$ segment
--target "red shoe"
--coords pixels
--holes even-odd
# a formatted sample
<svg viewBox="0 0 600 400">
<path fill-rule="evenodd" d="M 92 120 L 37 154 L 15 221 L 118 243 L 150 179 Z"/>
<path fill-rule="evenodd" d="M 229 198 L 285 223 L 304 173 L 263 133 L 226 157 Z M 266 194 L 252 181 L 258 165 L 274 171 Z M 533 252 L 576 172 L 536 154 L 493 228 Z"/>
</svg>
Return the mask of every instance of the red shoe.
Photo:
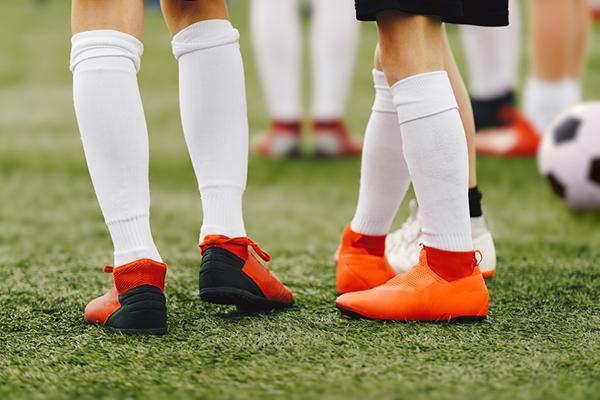
<svg viewBox="0 0 600 400">
<path fill-rule="evenodd" d="M 590 6 L 591 17 L 592 15 L 592 20 L 595 22 L 600 22 L 600 8 L 597 6 L 592 6 L 591 8 Z"/>
<path fill-rule="evenodd" d="M 509 122 L 505 127 L 489 128 L 477 133 L 475 144 L 476 143 L 477 152 L 482 155 L 486 155 L 506 157 L 536 157 L 541 140 L 541 136 L 535 129 L 530 122 L 525 119 L 515 108 L 509 107 L 504 110 L 505 117 Z"/>
<path fill-rule="evenodd" d="M 273 120 L 268 131 L 257 139 L 254 146 L 256 152 L 261 156 L 278 158 L 297 157 L 300 153 L 300 146 L 301 126 L 301 122 L 284 122 Z"/>
<path fill-rule="evenodd" d="M 161 263 L 148 259 L 140 259 L 117 268 L 111 267 L 105 267 L 103 271 L 113 273 L 114 285 L 106 294 L 91 301 L 85 308 L 85 320 L 90 323 L 104 326 L 112 330 L 129 334 L 165 334 L 167 329 L 166 324 L 167 317 L 166 300 L 164 294 L 165 279 L 167 268 L 166 264 Z"/>
<path fill-rule="evenodd" d="M 293 296 L 291 290 L 283 284 L 249 251 L 248 247 L 252 247 L 258 256 L 265 261 L 269 261 L 270 257 L 267 253 L 260 249 L 258 245 L 246 237 L 231 238 L 221 235 L 208 235 L 200 245 L 202 253 L 202 259 L 199 282 L 199 293 L 202 300 L 213 304 L 236 305 L 242 312 L 254 312 L 287 307 L 293 305 Z"/>
<path fill-rule="evenodd" d="M 337 254 L 336 277 L 336 290 L 340 294 L 370 289 L 380 285 L 386 282 L 395 276 L 395 273 L 385 257 L 385 240 L 386 236 L 369 236 L 360 234 L 352 231 L 348 224 L 343 234 L 341 245 Z"/>
<path fill-rule="evenodd" d="M 315 121 L 313 125 L 313 129 L 315 152 L 318 157 L 328 158 L 332 157 L 357 156 L 361 154 L 362 150 L 362 146 L 361 142 L 354 138 L 347 130 L 343 122 L 339 121 Z"/>
<path fill-rule="evenodd" d="M 386 283 L 373 289 L 345 294 L 337 298 L 336 305 L 344 317 L 384 320 L 405 321 L 452 321 L 473 322 L 485 319 L 488 312 L 488 292 L 483 278 L 475 260 L 475 252 L 450 252 L 424 247 L 421 252 L 419 264 L 406 273 L 398 275 Z M 460 267 L 461 275 L 441 277 L 441 273 L 456 272 L 455 262 Z M 449 269 L 447 268 L 432 270 L 434 263 L 445 267 L 453 266 Z"/>
</svg>

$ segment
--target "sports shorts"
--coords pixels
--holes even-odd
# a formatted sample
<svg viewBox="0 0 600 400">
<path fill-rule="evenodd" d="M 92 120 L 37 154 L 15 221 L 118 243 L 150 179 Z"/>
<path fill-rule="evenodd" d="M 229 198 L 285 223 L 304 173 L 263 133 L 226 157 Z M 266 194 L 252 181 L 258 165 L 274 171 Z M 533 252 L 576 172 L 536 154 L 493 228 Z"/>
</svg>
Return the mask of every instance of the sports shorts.
<svg viewBox="0 0 600 400">
<path fill-rule="evenodd" d="M 444 22 L 458 24 L 476 25 L 485 26 L 504 26 L 508 25 L 508 0 L 355 0 L 356 14 L 358 20 L 365 21 L 375 21 L 377 13 L 382 11 L 395 10 L 410 14 L 438 16 Z"/>
</svg>

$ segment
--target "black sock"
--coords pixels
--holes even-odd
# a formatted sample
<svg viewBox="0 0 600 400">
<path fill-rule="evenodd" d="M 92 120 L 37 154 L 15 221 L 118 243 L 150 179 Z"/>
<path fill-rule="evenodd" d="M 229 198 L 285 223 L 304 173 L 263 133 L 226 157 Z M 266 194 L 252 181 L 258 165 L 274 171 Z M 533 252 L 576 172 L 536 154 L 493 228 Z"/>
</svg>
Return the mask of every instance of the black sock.
<svg viewBox="0 0 600 400">
<path fill-rule="evenodd" d="M 502 119 L 501 110 L 508 106 L 515 106 L 515 94 L 512 90 L 496 98 L 485 100 L 477 99 L 473 97 L 471 101 L 477 130 L 488 128 L 499 127 L 506 125 L 508 122 Z"/>
<path fill-rule="evenodd" d="M 477 186 L 469 189 L 468 195 L 469 199 L 470 217 L 473 218 L 481 217 L 483 215 L 482 211 L 481 202 L 483 196 L 481 192 L 479 191 Z"/>
</svg>

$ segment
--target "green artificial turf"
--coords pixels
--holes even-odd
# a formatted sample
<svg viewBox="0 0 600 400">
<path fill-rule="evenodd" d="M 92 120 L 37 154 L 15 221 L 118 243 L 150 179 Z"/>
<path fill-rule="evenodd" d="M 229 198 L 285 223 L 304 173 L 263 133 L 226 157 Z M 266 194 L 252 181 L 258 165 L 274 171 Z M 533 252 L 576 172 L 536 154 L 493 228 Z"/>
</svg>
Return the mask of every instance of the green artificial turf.
<svg viewBox="0 0 600 400">
<path fill-rule="evenodd" d="M 288 311 L 253 317 L 236 317 L 229 309 L 200 303 L 197 293 L 198 251 L 195 244 L 202 217 L 196 184 L 183 139 L 178 112 L 176 63 L 170 52 L 169 37 L 158 14 L 148 16 L 145 38 L 146 50 L 140 81 L 151 137 L 152 218 L 155 239 L 170 268 L 168 276 L 169 334 L 163 337 L 128 337 L 85 324 L 81 315 L 86 302 L 109 287 L 111 278 L 99 269 L 111 261 L 111 246 L 86 169 L 72 109 L 67 1 L 53 1 L 39 8 L 26 0 L 2 3 L 0 34 L 0 399 L 43 398 L 127 398 L 388 399 L 456 398 L 461 399 L 600 399 L 600 215 L 574 215 L 553 197 L 545 181 L 538 176 L 534 160 L 480 159 L 480 185 L 485 194 L 484 207 L 495 233 L 499 258 L 497 277 L 489 283 L 492 301 L 488 321 L 469 325 L 352 321 L 341 319 L 333 304 L 335 297 L 332 256 L 344 224 L 351 218 L 358 192 L 359 160 L 316 161 L 306 157 L 291 161 L 273 161 L 251 157 L 245 208 L 247 227 L 253 239 L 273 255 L 272 270 L 295 291 L 296 305 Z M 374 26 L 364 26 L 356 78 L 348 106 L 348 124 L 357 134 L 363 131 L 372 99 L 370 64 L 375 35 Z M 251 131 L 256 132 L 268 123 L 254 68 L 247 29 L 246 1 L 237 1 L 232 17 L 242 32 L 242 48 L 246 61 Z M 600 95 L 600 27 L 595 27 L 585 88 L 587 99 Z M 449 30 L 456 43 L 456 30 Z M 407 214 L 404 210 L 394 226 Z"/>
</svg>

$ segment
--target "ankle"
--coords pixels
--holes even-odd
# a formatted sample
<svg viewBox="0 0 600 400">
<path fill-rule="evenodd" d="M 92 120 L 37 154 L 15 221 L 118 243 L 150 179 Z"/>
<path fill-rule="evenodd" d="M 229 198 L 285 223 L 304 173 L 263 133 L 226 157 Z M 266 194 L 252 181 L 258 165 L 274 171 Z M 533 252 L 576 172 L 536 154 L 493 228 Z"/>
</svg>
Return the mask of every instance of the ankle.
<svg viewBox="0 0 600 400">
<path fill-rule="evenodd" d="M 358 248 L 366 250 L 371 255 L 382 257 L 385 255 L 385 247 L 386 235 L 367 235 L 353 231 L 351 227 L 348 225 L 344 234 L 344 240 L 345 244 L 354 248 Z"/>
<path fill-rule="evenodd" d="M 424 251 L 426 256 L 427 264 L 432 271 L 445 280 L 451 282 L 471 275 L 476 265 L 477 265 L 475 253 L 474 251 L 459 252 L 449 251 L 434 248 L 425 246 Z"/>
</svg>

